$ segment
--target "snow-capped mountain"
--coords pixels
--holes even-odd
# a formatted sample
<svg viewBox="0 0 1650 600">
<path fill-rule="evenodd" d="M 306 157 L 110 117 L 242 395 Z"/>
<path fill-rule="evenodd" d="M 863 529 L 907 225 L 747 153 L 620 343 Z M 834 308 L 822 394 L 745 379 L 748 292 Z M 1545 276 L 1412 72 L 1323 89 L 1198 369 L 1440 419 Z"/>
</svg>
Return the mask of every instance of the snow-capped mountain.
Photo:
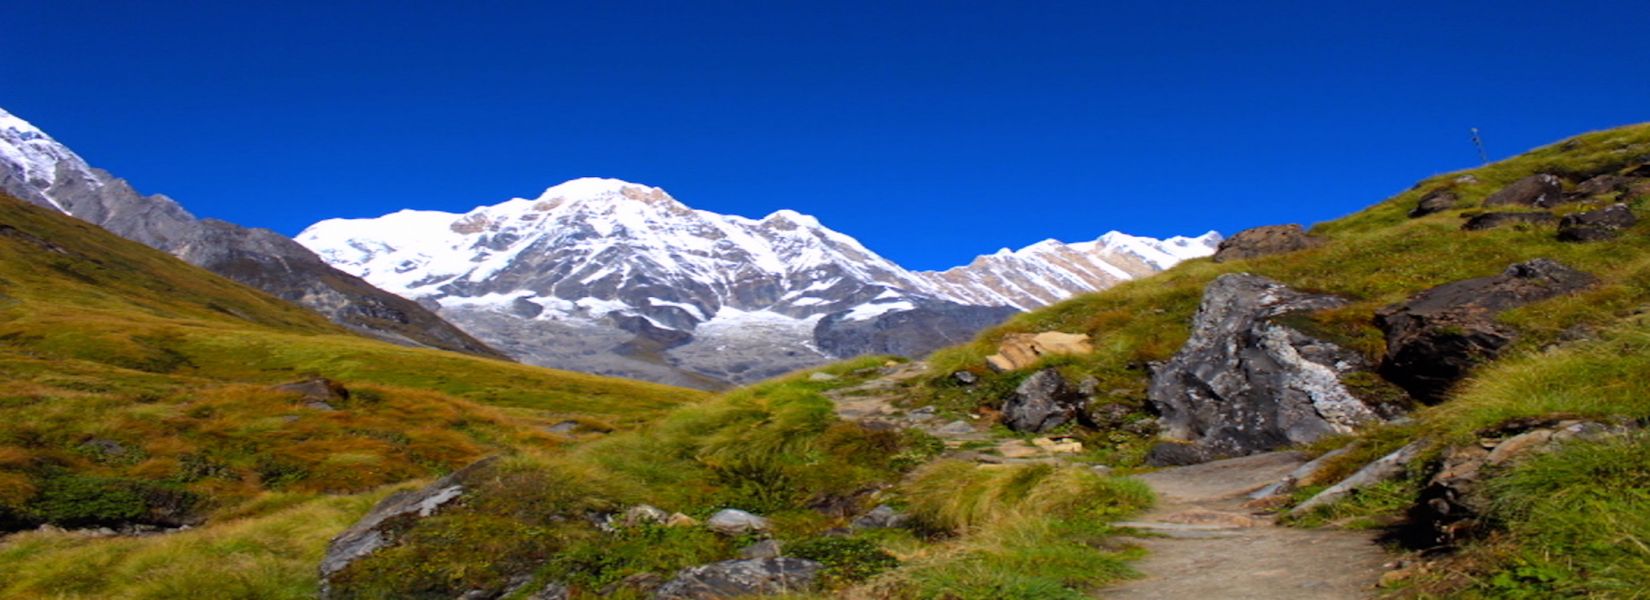
<svg viewBox="0 0 1650 600">
<path fill-rule="evenodd" d="M 954 301 L 968 304 L 1001 305 L 1028 310 L 1054 303 L 1078 294 L 1104 289 L 1122 282 L 1165 270 L 1183 260 L 1211 255 L 1223 238 L 1213 230 L 1198 237 L 1174 237 L 1164 240 L 1134 236 L 1112 231 L 1093 241 L 1068 244 L 1050 239 L 1013 251 L 1005 248 L 994 254 L 979 257 L 969 264 L 944 271 L 920 272 L 929 292 Z"/>
<path fill-rule="evenodd" d="M 311 309 L 346 327 L 399 343 L 427 346 L 502 358 L 500 354 L 407 298 L 379 290 L 362 280 L 332 268 L 304 247 L 270 230 L 246 228 L 214 219 L 199 220 L 165 195 L 141 195 L 126 182 L 87 164 L 81 157 L 28 122 L 0 108 L 0 190 L 28 202 L 59 211 L 100 226 L 116 234 L 172 254 L 188 262 Z"/>
<path fill-rule="evenodd" d="M 784 209 L 757 220 L 691 209 L 658 188 L 611 179 L 586 178 L 559 184 L 533 199 L 520 198 L 462 213 L 408 210 L 370 219 L 334 219 L 315 224 L 295 238 L 333 265 L 391 291 L 420 300 L 482 339 L 529 363 L 696 385 L 709 381 L 744 382 L 862 352 L 887 352 L 918 355 L 964 339 L 1015 312 L 1161 270 L 1185 257 L 1210 254 L 1219 235 L 1161 241 L 1115 234 L 1085 244 L 1042 243 L 1018 252 L 999 253 L 942 273 L 914 273 L 808 216 Z"/>
</svg>

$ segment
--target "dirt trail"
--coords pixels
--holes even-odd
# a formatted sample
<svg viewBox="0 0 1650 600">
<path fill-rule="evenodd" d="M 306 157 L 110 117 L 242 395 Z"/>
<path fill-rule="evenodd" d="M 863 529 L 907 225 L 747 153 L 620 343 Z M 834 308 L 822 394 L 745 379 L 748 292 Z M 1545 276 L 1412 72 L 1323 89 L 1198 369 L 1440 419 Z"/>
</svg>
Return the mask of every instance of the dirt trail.
<svg viewBox="0 0 1650 600">
<path fill-rule="evenodd" d="M 1354 599 L 1371 597 L 1389 555 L 1376 544 L 1372 533 L 1329 529 L 1301 529 L 1275 526 L 1269 518 L 1241 508 L 1248 492 L 1278 480 L 1304 461 L 1295 453 L 1279 452 L 1163 470 L 1139 476 L 1159 493 L 1159 506 L 1132 523 L 1121 523 L 1149 535 L 1136 540 L 1149 554 L 1133 565 L 1146 576 L 1100 591 L 1101 598 L 1136 600 L 1178 600 L 1182 599 L 1235 600 Z"/>
<path fill-rule="evenodd" d="M 1100 598 L 1132 600 L 1333 600 L 1370 598 L 1390 556 L 1376 544 L 1372 533 L 1329 529 L 1301 529 L 1275 526 L 1271 518 L 1243 508 L 1249 492 L 1278 481 L 1306 461 L 1298 453 L 1278 452 L 1184 467 L 1169 468 L 1138 476 L 1160 495 L 1157 507 L 1133 521 L 1119 524 L 1142 533 L 1134 541 L 1149 551 L 1146 557 L 1133 565 L 1146 576 L 1099 591 Z M 886 368 L 881 376 L 865 383 L 828 392 L 839 417 L 876 427 L 919 428 L 946 441 L 948 457 L 987 463 L 1064 462 L 1063 454 L 1013 439 L 1000 440 L 966 420 L 944 421 L 929 411 L 897 408 L 906 384 L 926 372 L 926 364 L 915 362 Z"/>
</svg>

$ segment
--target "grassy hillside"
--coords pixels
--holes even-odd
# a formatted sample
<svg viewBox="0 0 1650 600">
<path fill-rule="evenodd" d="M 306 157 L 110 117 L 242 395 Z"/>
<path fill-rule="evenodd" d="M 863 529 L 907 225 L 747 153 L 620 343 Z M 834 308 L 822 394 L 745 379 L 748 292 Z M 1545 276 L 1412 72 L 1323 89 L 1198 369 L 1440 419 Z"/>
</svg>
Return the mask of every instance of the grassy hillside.
<svg viewBox="0 0 1650 600">
<path fill-rule="evenodd" d="M 705 398 L 701 392 L 534 367 L 447 352 L 401 347 L 353 335 L 312 313 L 72 218 L 0 196 L 0 374 L 0 531 L 46 523 L 68 527 L 208 524 L 190 535 L 224 541 L 273 519 L 303 530 L 305 560 L 318 556 L 321 544 L 368 505 L 363 501 L 334 502 L 330 496 L 371 493 L 382 486 L 441 474 L 488 454 L 549 451 L 573 438 L 544 431 L 546 426 L 572 419 L 589 431 L 634 427 L 677 405 Z M 133 560 L 145 564 L 194 546 L 141 539 L 78 541 L 74 534 L 28 534 L 35 537 L 0 551 L 0 571 L 45 576 L 41 581 L 9 576 L 0 586 L 0 596 L 69 592 L 89 585 L 50 578 L 51 572 L 79 572 L 86 577 Z M 316 377 L 337 380 L 349 394 L 322 407 L 274 385 Z M 251 544 L 231 552 L 256 571 L 275 567 L 259 562 L 281 552 Z M 312 562 L 293 572 L 313 590 Z M 319 511 L 336 516 L 309 523 L 295 516 Z M 91 586 L 84 593 L 101 597 L 108 589 Z"/>
<path fill-rule="evenodd" d="M 403 543 L 355 563 L 333 582 L 342 598 L 448 597 L 469 589 L 507 589 L 515 576 L 530 574 L 539 585 L 561 581 L 581 596 L 647 597 L 625 583 L 649 574 L 666 579 L 682 568 L 730 559 L 759 536 L 721 536 L 701 528 L 638 523 L 605 533 L 590 525 L 587 515 L 619 514 L 642 503 L 703 520 L 722 508 L 739 508 L 766 516 L 789 555 L 821 561 L 832 593 L 881 598 L 1082 598 L 1081 589 L 1128 575 L 1129 550 L 1097 550 L 1114 520 L 1151 503 L 1151 493 L 1137 482 L 1101 476 L 1079 467 L 1043 465 L 982 465 L 934 458 L 942 448 L 936 439 L 915 430 L 877 430 L 837 419 L 825 392 L 855 385 L 878 375 L 883 358 L 869 357 L 822 368 L 836 378 L 821 382 L 799 374 L 747 387 L 698 405 L 676 409 L 648 429 L 618 434 L 557 455 L 525 455 L 491 468 L 465 505 L 422 520 L 402 534 Z M 919 523 L 915 528 L 848 532 L 849 520 L 880 502 L 896 502 Z"/>
<path fill-rule="evenodd" d="M 242 597 L 302 597 L 313 594 L 321 545 L 392 485 L 442 472 L 486 454 L 502 454 L 459 505 L 401 530 L 401 543 L 351 565 L 335 582 L 345 597 L 451 597 L 470 589 L 506 589 L 521 576 L 567 584 L 581 595 L 638 596 L 629 583 L 733 556 L 755 537 L 723 537 L 699 528 L 635 523 L 604 534 L 591 520 L 643 503 L 702 520 L 720 508 L 740 508 L 768 516 L 788 554 L 824 562 L 830 594 L 883 598 L 1080 598 L 1101 583 L 1128 576 L 1135 551 L 1109 540 L 1112 522 L 1151 504 L 1149 489 L 1075 464 L 982 464 L 939 458 L 943 444 L 926 434 L 839 421 L 828 394 L 880 376 L 881 358 L 867 358 L 825 367 L 830 378 L 797 374 L 715 396 L 387 345 L 346 335 L 315 317 L 58 216 L 14 203 L 1 203 L 0 266 L 0 359 L 9 378 L 0 404 L 0 506 L 6 519 L 96 524 L 100 519 L 196 503 L 212 518 L 204 529 L 156 537 L 83 540 L 70 533 L 26 533 L 0 544 L 0 571 L 23 574 L 0 583 L 0 596 L 161 597 L 208 589 Z M 1160 275 L 1018 317 L 966 345 L 937 353 L 927 376 L 903 391 L 907 403 L 990 419 L 1004 396 L 1035 369 L 996 374 L 983 361 L 1005 334 L 1054 330 L 1091 334 L 1096 353 L 1047 359 L 1074 381 L 1093 376 L 1103 397 L 1146 419 L 1147 364 L 1169 358 L 1185 341 L 1204 286 L 1224 272 L 1256 272 L 1300 289 L 1346 296 L 1350 304 L 1289 322 L 1379 360 L 1385 341 L 1371 320 L 1375 310 L 1442 283 L 1499 273 L 1514 262 L 1545 256 L 1594 274 L 1600 285 L 1500 315 L 1522 337 L 1437 406 L 1417 408 L 1412 422 L 1368 431 L 1330 471 L 1340 473 L 1420 436 L 1443 448 L 1512 419 L 1557 414 L 1650 420 L 1650 321 L 1650 221 L 1609 242 L 1559 243 L 1550 224 L 1461 232 L 1483 197 L 1528 174 L 1558 172 L 1576 181 L 1650 158 L 1650 125 L 1583 135 L 1479 170 L 1435 176 L 1383 203 L 1312 230 L 1327 242 L 1309 250 L 1237 262 L 1192 261 Z M 1495 533 L 1397 590 L 1408 594 L 1485 596 L 1626 595 L 1650 574 L 1646 442 L 1631 438 L 1568 447 L 1493 480 Z M 1384 523 L 1414 499 L 1424 468 L 1300 523 Z M 1073 431 L 1090 450 L 1084 460 L 1133 468 L 1153 440 L 1138 427 Z M 314 374 L 340 379 L 353 393 L 328 412 L 268 386 Z M 915 519 L 910 528 L 844 532 L 852 516 L 886 502 Z M 537 427 L 571 416 L 600 427 L 646 425 L 570 443 Z M 1406 217 L 1419 198 L 1445 186 L 1461 196 L 1458 208 L 1416 219 Z M 1397 389 L 1373 377 L 1348 382 L 1362 394 L 1404 403 Z M 1650 199 L 1606 193 L 1588 202 L 1625 202 L 1641 213 Z M 1354 440 L 1335 438 L 1308 450 L 1322 451 Z M 979 376 L 972 386 L 952 376 L 963 369 Z"/>
<path fill-rule="evenodd" d="M 1169 359 L 1185 341 L 1204 287 L 1221 273 L 1248 272 L 1273 278 L 1298 289 L 1344 296 L 1350 304 L 1290 323 L 1359 351 L 1378 363 L 1385 341 L 1372 319 L 1374 311 L 1438 284 L 1497 274 L 1514 262 L 1547 257 L 1600 277 L 1600 286 L 1503 313 L 1498 321 L 1517 330 L 1521 337 L 1500 359 L 1480 368 L 1439 406 L 1419 408 L 1412 423 L 1367 432 L 1363 449 L 1340 460 L 1336 472 L 1342 474 L 1417 437 L 1432 440 L 1435 448 L 1474 442 L 1481 431 L 1524 417 L 1561 416 L 1650 420 L 1650 324 L 1642 316 L 1650 307 L 1650 221 L 1642 221 L 1612 241 L 1571 244 L 1555 240 L 1555 225 L 1518 225 L 1471 233 L 1460 229 L 1464 219 L 1481 212 L 1480 200 L 1515 180 L 1537 173 L 1559 174 L 1573 183 L 1650 161 L 1650 125 L 1637 125 L 1580 136 L 1478 169 L 1430 177 L 1407 191 L 1353 215 L 1311 228 L 1328 243 L 1308 250 L 1234 262 L 1192 261 L 1162 274 L 1020 316 L 966 345 L 937 353 L 920 401 L 960 410 L 990 409 L 1034 369 L 994 374 L 983 362 L 1006 334 L 1055 330 L 1091 334 L 1097 352 L 1084 357 L 1055 357 L 1045 361 L 1074 379 L 1095 376 L 1108 401 L 1135 407 L 1144 418 L 1148 363 Z M 1453 574 L 1423 579 L 1403 594 L 1492 595 L 1620 594 L 1630 581 L 1650 578 L 1644 545 L 1650 526 L 1642 517 L 1650 479 L 1640 460 L 1644 441 L 1574 448 L 1522 467 L 1496 485 L 1499 533 L 1446 568 Z M 1393 517 L 1411 502 L 1426 471 L 1418 468 L 1405 479 L 1352 499 L 1333 514 Z M 1132 465 L 1152 442 L 1149 437 L 1118 431 L 1080 431 L 1098 460 Z M 1448 187 L 1461 196 L 1457 208 L 1414 219 L 1406 216 L 1423 196 Z M 1620 201 L 1644 216 L 1650 197 L 1611 192 L 1555 209 L 1560 214 Z M 1347 382 L 1362 393 L 1403 401 L 1396 389 L 1374 379 Z M 963 387 L 949 375 L 963 369 L 977 374 L 982 383 Z M 1352 441 L 1343 438 L 1318 445 L 1317 451 Z"/>
</svg>

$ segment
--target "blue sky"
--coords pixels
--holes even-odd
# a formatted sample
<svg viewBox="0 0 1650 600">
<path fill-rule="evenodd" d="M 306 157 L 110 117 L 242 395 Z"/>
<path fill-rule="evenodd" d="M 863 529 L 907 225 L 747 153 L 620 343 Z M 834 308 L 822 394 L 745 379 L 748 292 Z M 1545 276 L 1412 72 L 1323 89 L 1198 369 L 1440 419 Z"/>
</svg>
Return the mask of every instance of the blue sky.
<svg viewBox="0 0 1650 600">
<path fill-rule="evenodd" d="M 12 0 L 0 44 L 0 103 L 145 192 L 169 194 L 198 214 L 294 234 L 316 219 L 379 215 L 402 208 L 463 210 L 537 192 L 568 178 L 605 175 L 660 186 L 693 207 L 756 217 L 784 207 L 806 212 L 912 268 L 944 268 L 1005 246 L 1019 247 L 1049 237 L 1078 242 L 1112 229 L 1156 236 L 1330 219 L 1384 198 L 1428 175 L 1476 164 L 1467 128 L 1482 129 L 1492 157 L 1502 157 L 1584 131 L 1650 120 L 1650 3 L 1644 2 L 809 2 L 396 2 L 106 2 Z"/>
</svg>

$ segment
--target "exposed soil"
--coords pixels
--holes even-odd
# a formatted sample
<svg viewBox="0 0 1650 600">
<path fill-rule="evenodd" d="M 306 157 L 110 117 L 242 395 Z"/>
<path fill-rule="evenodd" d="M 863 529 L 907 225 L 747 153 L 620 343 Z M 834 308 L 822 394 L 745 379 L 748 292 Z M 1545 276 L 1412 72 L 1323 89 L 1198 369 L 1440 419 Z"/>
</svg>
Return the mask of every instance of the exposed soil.
<svg viewBox="0 0 1650 600">
<path fill-rule="evenodd" d="M 1370 598 L 1390 556 L 1375 541 L 1374 533 L 1333 529 L 1303 529 L 1275 526 L 1270 516 L 1256 514 L 1243 508 L 1247 493 L 1278 480 L 1305 461 L 1300 455 L 1285 451 L 1160 470 L 1139 477 L 1159 493 L 1159 507 L 1126 525 L 1141 533 L 1137 541 L 1149 554 L 1133 566 L 1146 576 L 1102 590 L 1099 597 L 1136 600 L 1227 599 L 1236 600 L 1353 599 Z"/>
</svg>

